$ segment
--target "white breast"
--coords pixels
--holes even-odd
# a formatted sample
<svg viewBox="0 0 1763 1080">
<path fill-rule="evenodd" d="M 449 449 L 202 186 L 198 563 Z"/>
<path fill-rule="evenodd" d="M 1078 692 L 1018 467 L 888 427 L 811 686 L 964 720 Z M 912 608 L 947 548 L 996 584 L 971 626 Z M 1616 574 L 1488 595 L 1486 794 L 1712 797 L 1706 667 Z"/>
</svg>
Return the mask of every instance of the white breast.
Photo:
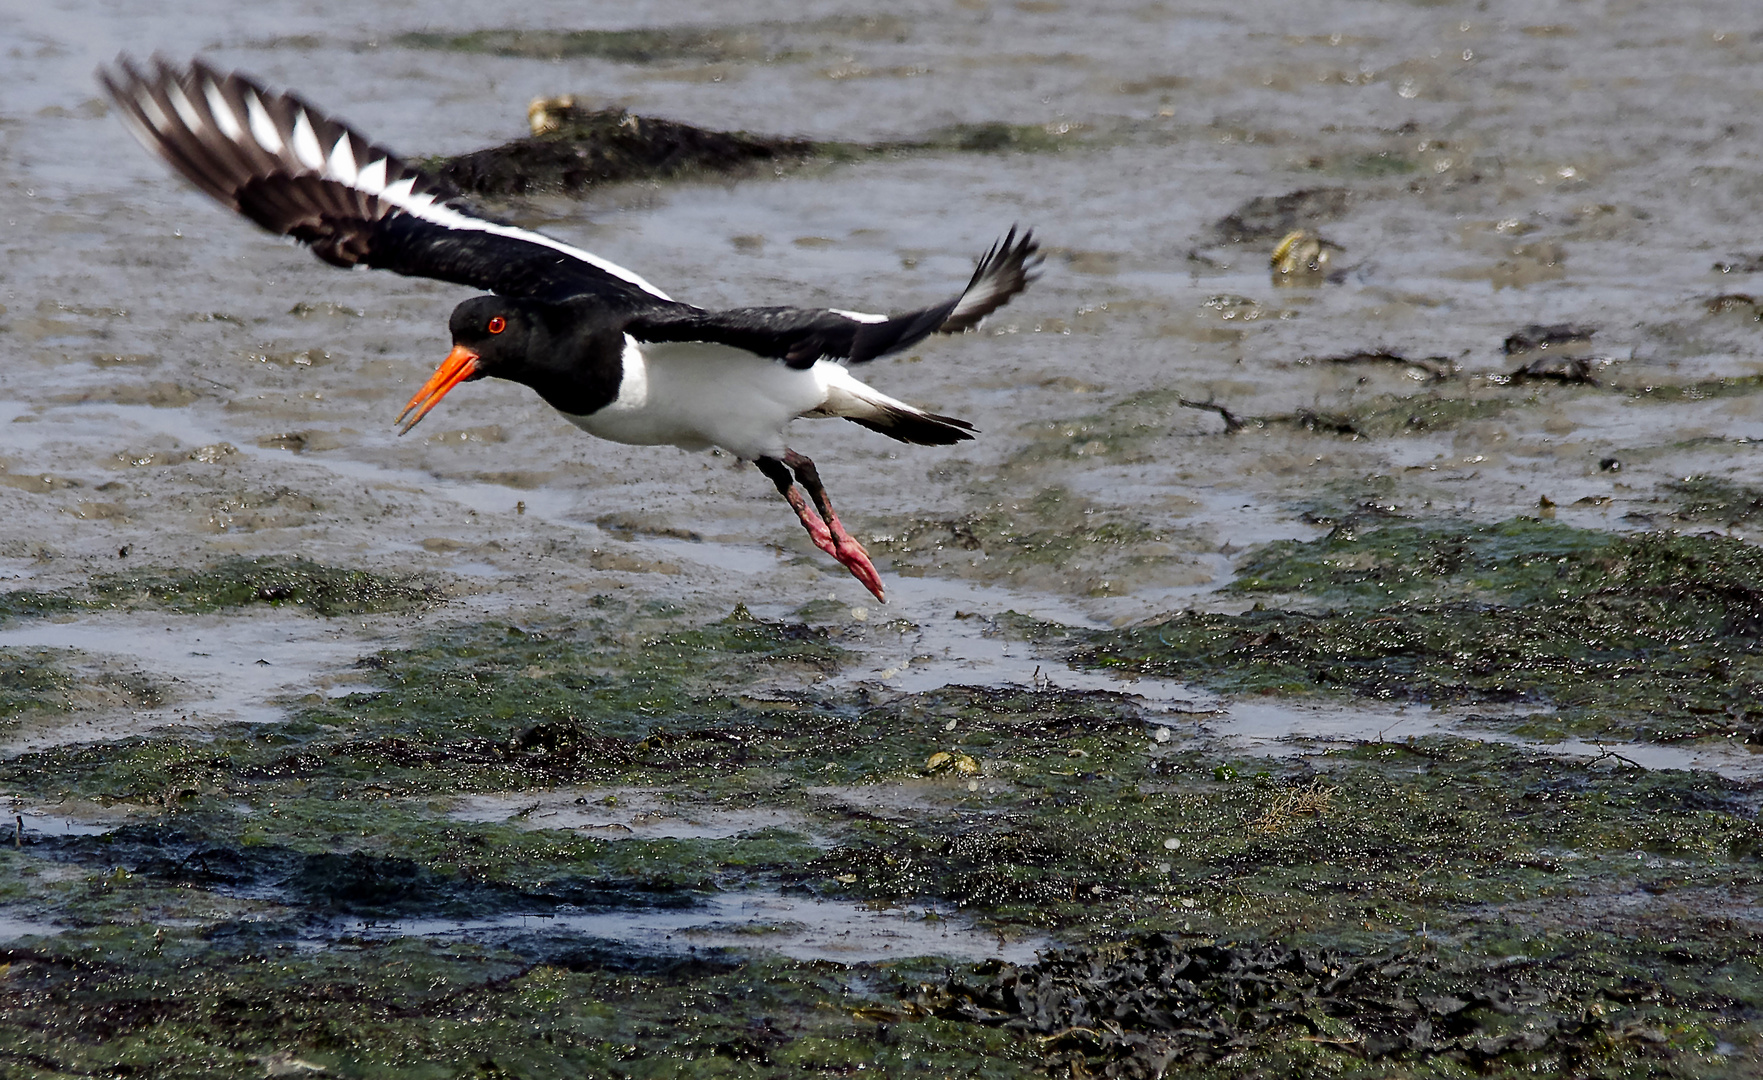
<svg viewBox="0 0 1763 1080">
<path fill-rule="evenodd" d="M 827 401 L 829 377 L 818 368 L 838 366 L 822 363 L 808 370 L 791 369 L 779 362 L 726 346 L 701 343 L 641 345 L 627 334 L 619 394 L 613 403 L 587 416 L 564 414 L 577 427 L 601 438 L 632 445 L 675 445 L 692 451 L 718 446 L 748 461 L 760 456 L 781 456 L 785 449 L 783 430 L 796 417 L 819 410 Z"/>
</svg>

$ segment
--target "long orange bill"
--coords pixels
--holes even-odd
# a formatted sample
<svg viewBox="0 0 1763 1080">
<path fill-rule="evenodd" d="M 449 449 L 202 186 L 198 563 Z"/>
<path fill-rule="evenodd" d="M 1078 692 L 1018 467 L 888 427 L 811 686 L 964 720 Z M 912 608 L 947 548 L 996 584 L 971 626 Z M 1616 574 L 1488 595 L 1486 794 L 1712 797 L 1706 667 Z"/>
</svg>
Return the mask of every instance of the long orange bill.
<svg viewBox="0 0 1763 1080">
<path fill-rule="evenodd" d="M 399 435 L 406 434 L 432 410 L 453 387 L 477 374 L 479 369 L 479 355 L 460 345 L 455 345 L 450 353 L 429 379 L 404 408 L 394 423 L 401 423 Z"/>
</svg>

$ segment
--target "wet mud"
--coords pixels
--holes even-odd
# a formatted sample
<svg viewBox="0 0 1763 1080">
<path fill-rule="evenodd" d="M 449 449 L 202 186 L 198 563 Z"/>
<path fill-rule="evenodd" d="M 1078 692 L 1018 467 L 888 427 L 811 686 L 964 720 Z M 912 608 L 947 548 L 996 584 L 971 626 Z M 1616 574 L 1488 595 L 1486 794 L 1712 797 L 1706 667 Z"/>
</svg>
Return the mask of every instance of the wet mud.
<svg viewBox="0 0 1763 1080">
<path fill-rule="evenodd" d="M 733 21 L 665 2 L 605 25 L 543 1 L 512 23 L 454 3 L 275 12 L 203 2 L 172 20 L 147 9 L 21 10 L 0 142 L 7 210 L 0 294 L 0 1072 L 8 1076 L 1180 1076 L 1752 1076 L 1763 1059 L 1763 744 L 1759 259 L 1731 230 L 1756 216 L 1758 45 L 1745 4 L 1490 10 L 1472 3 L 1249 5 L 1223 10 L 964 2 L 887 13 L 758 3 Z M 514 386 L 474 382 L 404 440 L 390 419 L 441 357 L 458 288 L 386 274 L 341 275 L 213 207 L 131 146 L 90 79 L 120 49 L 204 55 L 295 90 L 392 147 L 454 163 L 491 211 L 629 266 L 690 303 L 903 309 L 945 297 L 1011 222 L 1035 226 L 1049 256 L 1042 279 L 978 333 L 928 342 L 863 373 L 886 392 L 972 421 L 984 435 L 955 449 L 908 448 L 807 420 L 794 432 L 890 585 L 880 606 L 809 545 L 764 479 L 723 457 L 592 443 Z M 529 102 L 571 100 L 499 159 Z"/>
</svg>

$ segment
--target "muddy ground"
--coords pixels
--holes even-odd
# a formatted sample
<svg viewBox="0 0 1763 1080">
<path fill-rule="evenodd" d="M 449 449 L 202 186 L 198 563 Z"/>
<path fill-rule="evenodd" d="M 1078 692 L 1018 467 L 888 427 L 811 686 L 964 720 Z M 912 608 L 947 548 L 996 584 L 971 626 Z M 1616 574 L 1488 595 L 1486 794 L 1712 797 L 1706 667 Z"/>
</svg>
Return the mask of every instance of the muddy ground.
<svg viewBox="0 0 1763 1080">
<path fill-rule="evenodd" d="M 0 783 L 15 821 L 0 833 L 0 1076 L 952 1075 L 1729 1076 L 1762 1073 L 1763 491 L 1763 247 L 1755 242 L 1763 24 L 1747 4 L 1399 2 L 1177 6 L 964 1 L 904 8 L 529 4 L 501 23 L 466 5 L 47 5 L 16 11 L 0 105 L 0 345 Z M 960 448 L 904 448 L 858 428 L 803 421 L 797 435 L 891 587 L 884 607 L 811 547 L 764 480 L 725 457 L 594 443 L 511 384 L 473 383 L 402 440 L 390 420 L 444 353 L 453 286 L 329 268 L 217 209 L 136 149 L 97 95 L 91 69 L 123 49 L 203 56 L 305 94 L 408 156 L 448 160 L 528 137 L 527 102 L 568 93 L 585 109 L 746 134 L 788 151 L 731 165 L 484 187 L 491 210 L 597 251 L 696 303 L 902 308 L 943 297 L 1012 222 L 1036 227 L 1050 255 L 1042 279 L 982 330 L 874 363 L 866 379 L 984 431 Z"/>
</svg>

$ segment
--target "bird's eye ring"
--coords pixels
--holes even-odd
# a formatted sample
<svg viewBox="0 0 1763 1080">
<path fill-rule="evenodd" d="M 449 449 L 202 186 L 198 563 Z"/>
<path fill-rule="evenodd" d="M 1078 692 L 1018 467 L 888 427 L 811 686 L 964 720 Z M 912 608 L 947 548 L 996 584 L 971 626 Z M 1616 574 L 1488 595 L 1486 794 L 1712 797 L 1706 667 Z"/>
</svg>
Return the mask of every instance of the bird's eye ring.
<svg viewBox="0 0 1763 1080">
<path fill-rule="evenodd" d="M 488 332 L 492 334 L 498 334 L 504 331 L 506 324 L 506 319 L 499 315 L 491 318 L 487 325 Z"/>
</svg>

